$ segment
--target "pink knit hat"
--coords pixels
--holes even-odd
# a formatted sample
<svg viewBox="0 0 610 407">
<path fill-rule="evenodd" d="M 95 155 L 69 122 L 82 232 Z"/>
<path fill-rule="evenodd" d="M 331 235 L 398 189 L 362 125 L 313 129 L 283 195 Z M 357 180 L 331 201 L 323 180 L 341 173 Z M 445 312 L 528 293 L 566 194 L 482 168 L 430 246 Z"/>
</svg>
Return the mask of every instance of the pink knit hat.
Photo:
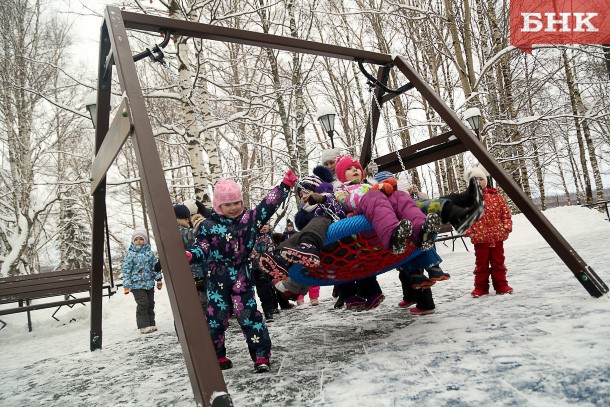
<svg viewBox="0 0 610 407">
<path fill-rule="evenodd" d="M 343 156 L 337 163 L 335 169 L 336 174 L 338 179 L 342 182 L 346 182 L 347 180 L 345 174 L 349 167 L 353 166 L 357 166 L 362 172 L 364 177 L 364 171 L 359 161 L 355 160 L 349 156 Z"/>
<path fill-rule="evenodd" d="M 223 204 L 241 201 L 243 203 L 243 198 L 241 188 L 235 181 L 224 179 L 225 180 L 220 180 L 215 184 L 213 192 L 213 208 L 218 214 L 223 215 L 219 205 Z"/>
</svg>

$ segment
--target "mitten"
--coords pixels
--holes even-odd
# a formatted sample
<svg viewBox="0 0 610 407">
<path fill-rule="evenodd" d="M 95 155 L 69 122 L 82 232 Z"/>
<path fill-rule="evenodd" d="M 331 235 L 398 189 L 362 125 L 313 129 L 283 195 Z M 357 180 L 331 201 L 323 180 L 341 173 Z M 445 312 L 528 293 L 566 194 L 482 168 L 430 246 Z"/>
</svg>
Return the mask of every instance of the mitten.
<svg viewBox="0 0 610 407">
<path fill-rule="evenodd" d="M 156 286 L 158 290 L 161 290 L 163 286 L 162 280 L 157 280 Z"/>
<path fill-rule="evenodd" d="M 124 288 L 124 294 L 127 295 L 131 292 L 130 291 L 129 288 Z"/>
<path fill-rule="evenodd" d="M 157 261 L 154 266 L 154 271 L 158 273 L 162 271 L 162 269 L 161 265 L 159 261 Z"/>
<path fill-rule="evenodd" d="M 326 197 L 324 195 L 317 193 L 312 193 L 308 196 L 307 200 L 310 205 L 318 204 L 323 203 L 326 201 Z"/>
<path fill-rule="evenodd" d="M 390 184 L 395 192 L 397 189 L 397 180 L 394 178 L 389 178 L 385 180 L 384 183 Z"/>
<path fill-rule="evenodd" d="M 374 190 L 379 190 L 385 194 L 386 196 L 390 196 L 394 190 L 394 188 L 388 183 L 384 182 L 378 183 L 372 186 L 371 189 Z"/>
<path fill-rule="evenodd" d="M 293 187 L 298 182 L 298 178 L 297 177 L 291 169 L 289 169 L 285 174 L 283 179 L 282 181 L 285 185 L 289 187 Z"/>
<path fill-rule="evenodd" d="M 186 253 L 187 261 L 190 263 L 192 261 L 192 257 L 193 257 L 191 253 L 188 251 L 184 252 Z"/>
</svg>

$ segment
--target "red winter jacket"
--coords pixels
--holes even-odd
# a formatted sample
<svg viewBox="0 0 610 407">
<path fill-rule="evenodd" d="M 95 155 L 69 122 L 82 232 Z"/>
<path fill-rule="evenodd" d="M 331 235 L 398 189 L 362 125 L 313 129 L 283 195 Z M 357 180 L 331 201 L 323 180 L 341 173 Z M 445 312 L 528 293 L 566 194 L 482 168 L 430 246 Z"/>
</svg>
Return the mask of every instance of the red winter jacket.
<svg viewBox="0 0 610 407">
<path fill-rule="evenodd" d="M 510 210 L 505 200 L 496 188 L 484 188 L 483 193 L 485 208 L 482 217 L 465 232 L 464 236 L 470 236 L 472 244 L 493 243 L 506 240 L 509 234 L 512 230 L 512 222 Z"/>
</svg>

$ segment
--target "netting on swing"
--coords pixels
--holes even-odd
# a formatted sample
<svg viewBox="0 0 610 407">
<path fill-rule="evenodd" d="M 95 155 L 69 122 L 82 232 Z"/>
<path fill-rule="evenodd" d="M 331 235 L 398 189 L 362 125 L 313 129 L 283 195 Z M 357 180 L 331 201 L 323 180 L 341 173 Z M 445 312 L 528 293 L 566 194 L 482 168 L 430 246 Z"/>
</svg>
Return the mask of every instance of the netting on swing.
<svg viewBox="0 0 610 407">
<path fill-rule="evenodd" d="M 320 254 L 321 263 L 317 269 L 307 269 L 299 264 L 293 265 L 289 271 L 290 278 L 303 285 L 314 286 L 333 285 L 377 275 L 401 266 L 421 255 L 422 251 L 410 242 L 406 252 L 401 254 L 394 254 L 389 250 L 383 248 L 369 221 L 362 214 L 348 218 L 339 220 L 332 223 L 327 232 Z"/>
<path fill-rule="evenodd" d="M 404 265 L 416 259 L 423 252 L 409 240 L 407 251 L 398 255 L 383 247 L 370 222 L 362 214 L 348 218 L 334 221 L 329 228 L 324 241 L 324 245 L 320 252 L 320 266 L 315 269 L 308 269 L 299 264 L 293 265 L 289 271 L 289 277 L 300 284 L 312 286 L 332 285 L 374 276 Z M 384 112 L 378 99 L 373 95 L 374 86 L 379 85 L 378 81 L 367 73 L 359 62 L 361 69 L 369 79 L 369 89 L 379 111 Z M 387 132 L 391 138 L 393 132 L 388 117 L 383 113 Z M 378 168 L 372 156 L 367 169 L 375 174 Z M 397 156 L 403 171 L 407 170 L 397 150 Z M 371 129 L 373 135 L 373 117 L 371 108 L 369 121 Z M 371 139 L 371 151 L 373 151 L 372 138 Z"/>
</svg>

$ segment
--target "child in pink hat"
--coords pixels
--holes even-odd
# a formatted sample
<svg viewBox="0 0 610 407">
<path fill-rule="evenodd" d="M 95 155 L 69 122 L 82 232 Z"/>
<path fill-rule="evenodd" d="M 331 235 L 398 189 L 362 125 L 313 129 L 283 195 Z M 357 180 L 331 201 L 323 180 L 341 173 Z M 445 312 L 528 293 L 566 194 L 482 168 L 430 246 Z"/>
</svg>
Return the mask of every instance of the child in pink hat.
<svg viewBox="0 0 610 407">
<path fill-rule="evenodd" d="M 207 292 L 208 305 L 206 313 L 208 325 L 219 363 L 222 369 L 232 368 L 232 362 L 226 357 L 225 334 L 228 324 L 229 314 L 233 311 L 245 337 L 251 358 L 254 362 L 255 373 L 270 371 L 271 340 L 261 312 L 257 311 L 249 258 L 261 229 L 286 199 L 291 188 L 297 183 L 298 179 L 292 171 L 288 170 L 279 186 L 271 190 L 255 209 L 245 210 L 240 185 L 231 180 L 220 180 L 215 184 L 213 196 L 213 212 L 199 227 L 196 245 L 188 249 L 187 256 L 194 262 L 208 261 Z"/>
</svg>

